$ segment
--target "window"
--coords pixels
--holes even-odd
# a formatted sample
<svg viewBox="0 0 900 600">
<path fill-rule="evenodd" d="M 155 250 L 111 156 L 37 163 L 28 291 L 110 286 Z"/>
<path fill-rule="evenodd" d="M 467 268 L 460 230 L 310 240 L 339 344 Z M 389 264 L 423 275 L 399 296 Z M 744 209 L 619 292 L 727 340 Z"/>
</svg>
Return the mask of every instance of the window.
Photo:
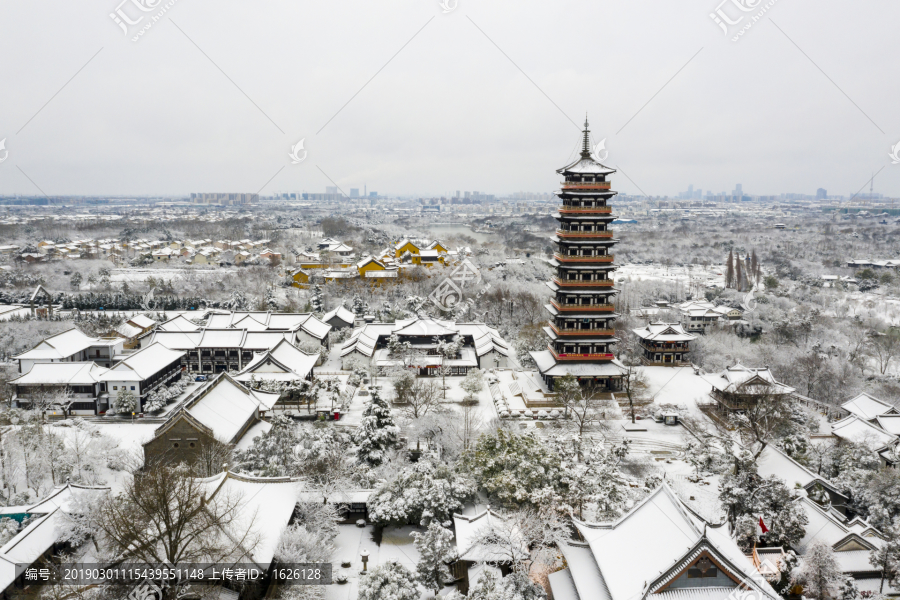
<svg viewBox="0 0 900 600">
<path fill-rule="evenodd" d="M 178 447 L 179 449 L 179 444 L 180 443 L 177 442 L 173 443 L 173 448 L 177 449 Z"/>
<path fill-rule="evenodd" d="M 118 386 L 113 386 L 113 390 L 118 390 Z"/>
<path fill-rule="evenodd" d="M 135 386 L 130 386 L 130 388 L 133 392 L 135 390 Z"/>
</svg>

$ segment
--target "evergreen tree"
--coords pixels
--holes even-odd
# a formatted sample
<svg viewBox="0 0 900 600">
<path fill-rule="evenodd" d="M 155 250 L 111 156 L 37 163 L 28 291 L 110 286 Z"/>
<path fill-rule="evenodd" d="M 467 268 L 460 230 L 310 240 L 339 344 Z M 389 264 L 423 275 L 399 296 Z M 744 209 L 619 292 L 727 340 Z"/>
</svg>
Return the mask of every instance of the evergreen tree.
<svg viewBox="0 0 900 600">
<path fill-rule="evenodd" d="M 386 457 L 387 452 L 400 446 L 399 435 L 400 431 L 391 414 L 391 410 L 386 401 L 381 398 L 377 389 L 373 389 L 371 398 L 364 411 L 361 422 L 354 432 L 353 440 L 357 447 L 357 457 L 359 462 L 373 467 L 382 464 Z"/>
<path fill-rule="evenodd" d="M 738 256 L 735 261 L 734 278 L 735 282 L 734 287 L 737 291 L 743 291 L 744 287 L 744 276 L 743 271 L 744 271 L 742 263 L 743 263 L 742 259 Z"/>
<path fill-rule="evenodd" d="M 323 314 L 325 311 L 324 295 L 320 285 L 316 284 L 313 288 L 310 302 L 312 307 L 312 311 L 317 314 Z"/>
<path fill-rule="evenodd" d="M 803 585 L 804 597 L 815 600 L 825 600 L 834 598 L 843 577 L 840 567 L 834 555 L 832 548 L 825 542 L 819 541 L 813 543 L 803 557 L 800 569 L 796 573 L 794 582 Z"/>
<path fill-rule="evenodd" d="M 729 251 L 729 254 L 726 263 L 725 286 L 727 288 L 734 288 L 734 266 L 733 251 Z"/>
<path fill-rule="evenodd" d="M 414 532 L 411 534 L 415 541 L 415 547 L 419 551 L 420 557 L 416 570 L 416 576 L 420 584 L 436 593 L 440 592 L 445 583 L 449 583 L 453 579 L 447 564 L 457 558 L 453 532 L 443 527 L 436 521 L 432 521 L 425 533 Z"/>
</svg>

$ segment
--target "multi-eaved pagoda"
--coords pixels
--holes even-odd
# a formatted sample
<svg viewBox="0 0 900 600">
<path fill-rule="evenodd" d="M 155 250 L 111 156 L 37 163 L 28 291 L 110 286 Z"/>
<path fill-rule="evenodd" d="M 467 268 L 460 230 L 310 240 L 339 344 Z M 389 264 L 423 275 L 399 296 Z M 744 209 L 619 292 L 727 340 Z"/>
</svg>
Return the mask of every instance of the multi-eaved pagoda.
<svg viewBox="0 0 900 600">
<path fill-rule="evenodd" d="M 607 177 L 616 172 L 592 158 L 588 124 L 586 120 L 580 157 L 573 163 L 556 171 L 565 177 L 557 194 L 563 201 L 555 218 L 559 221 L 556 235 L 551 238 L 558 246 L 551 262 L 557 273 L 547 284 L 554 293 L 546 307 L 551 316 L 545 331 L 551 339 L 547 350 L 531 353 L 545 382 L 552 390 L 555 379 L 572 373 L 582 384 L 612 391 L 620 389 L 622 366 L 612 351 L 617 340 L 614 336 L 615 313 L 612 298 L 616 292 L 613 286 L 612 274 L 614 270 L 612 248 L 616 242 L 609 227 L 614 218 L 608 201 L 617 193 L 611 190 Z"/>
</svg>

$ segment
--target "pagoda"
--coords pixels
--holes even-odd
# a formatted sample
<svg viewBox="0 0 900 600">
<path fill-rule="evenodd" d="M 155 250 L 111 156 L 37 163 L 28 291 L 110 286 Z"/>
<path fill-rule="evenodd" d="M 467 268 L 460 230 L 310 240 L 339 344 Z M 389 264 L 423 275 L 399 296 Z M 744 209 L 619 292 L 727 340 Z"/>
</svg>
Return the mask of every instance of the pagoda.
<svg viewBox="0 0 900 600">
<path fill-rule="evenodd" d="M 531 353 L 546 384 L 552 390 L 556 379 L 569 374 L 576 376 L 582 385 L 613 392 L 621 388 L 622 365 L 613 352 L 616 341 L 614 327 L 616 316 L 612 299 L 615 293 L 612 276 L 614 270 L 612 249 L 616 242 L 609 226 L 615 218 L 608 203 L 617 192 L 611 190 L 607 178 L 616 171 L 602 164 L 591 155 L 590 133 L 586 119 L 580 156 L 575 162 L 556 171 L 564 177 L 561 190 L 556 193 L 562 201 L 555 218 L 559 221 L 555 235 L 551 238 L 557 249 L 550 263 L 556 270 L 556 274 L 547 284 L 554 293 L 546 307 L 551 316 L 544 330 L 550 338 L 547 350 Z"/>
</svg>

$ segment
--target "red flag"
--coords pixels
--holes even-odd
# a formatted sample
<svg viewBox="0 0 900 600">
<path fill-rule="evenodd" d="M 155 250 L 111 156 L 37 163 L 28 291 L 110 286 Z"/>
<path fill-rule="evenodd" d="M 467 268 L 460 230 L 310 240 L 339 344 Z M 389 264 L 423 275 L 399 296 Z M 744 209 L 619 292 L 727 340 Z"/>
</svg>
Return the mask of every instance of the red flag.
<svg viewBox="0 0 900 600">
<path fill-rule="evenodd" d="M 759 525 L 763 534 L 765 534 L 769 532 L 769 530 L 766 526 L 761 516 L 759 519 Z"/>
</svg>

